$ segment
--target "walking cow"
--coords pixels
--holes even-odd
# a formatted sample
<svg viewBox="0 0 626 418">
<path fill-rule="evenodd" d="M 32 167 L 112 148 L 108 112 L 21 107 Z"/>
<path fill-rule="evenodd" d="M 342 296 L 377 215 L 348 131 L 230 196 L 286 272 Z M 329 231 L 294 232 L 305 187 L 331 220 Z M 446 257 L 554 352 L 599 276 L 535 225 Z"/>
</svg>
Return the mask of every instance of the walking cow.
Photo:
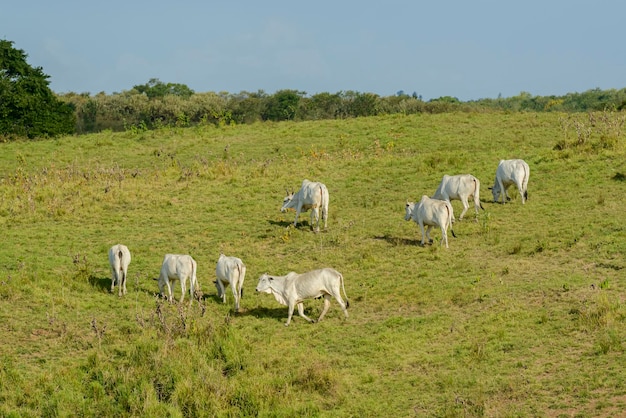
<svg viewBox="0 0 626 418">
<path fill-rule="evenodd" d="M 129 250 L 125 245 L 119 244 L 110 247 L 108 254 L 109 261 L 112 272 L 111 294 L 114 292 L 116 283 L 118 284 L 119 289 L 118 296 L 125 295 L 127 293 L 126 286 L 128 267 L 131 261 L 131 256 Z"/>
<path fill-rule="evenodd" d="M 271 276 L 265 273 L 259 279 L 256 291 L 272 294 L 279 303 L 288 306 L 288 317 L 285 326 L 290 324 L 295 306 L 297 305 L 299 315 L 310 322 L 316 322 L 304 314 L 303 300 L 324 297 L 324 307 L 317 321 L 321 321 L 329 309 L 331 296 L 335 298 L 341 307 L 347 319 L 348 316 L 347 309 L 349 305 L 345 291 L 343 276 L 337 271 L 331 268 L 324 268 L 300 274 L 291 272 L 285 276 Z M 341 296 L 342 289 L 346 299 L 345 304 Z"/>
<path fill-rule="evenodd" d="M 429 234 L 432 227 L 437 226 L 441 227 L 442 236 L 442 240 L 441 244 L 445 243 L 446 248 L 448 248 L 447 228 L 450 227 L 452 235 L 456 238 L 455 234 L 451 227 L 453 216 L 453 209 L 450 202 L 444 200 L 432 199 L 424 195 L 421 200 L 417 203 L 407 201 L 405 209 L 405 220 L 408 221 L 412 219 L 419 225 L 422 234 L 421 241 L 422 247 L 425 242 L 425 238 L 429 238 L 429 242 L 433 241 Z M 428 226 L 424 232 L 424 225 Z"/>
<path fill-rule="evenodd" d="M 463 206 L 463 210 L 459 217 L 461 221 L 469 208 L 468 199 L 473 196 L 475 211 L 477 216 L 479 208 L 484 209 L 480 201 L 480 182 L 477 178 L 470 174 L 451 175 L 444 175 L 438 188 L 432 198 L 449 201 L 454 200 L 460 200 Z"/>
<path fill-rule="evenodd" d="M 167 297 L 168 301 L 173 302 L 173 291 L 171 282 L 179 279 L 182 291 L 179 303 L 183 302 L 186 291 L 187 280 L 190 280 L 190 305 L 192 304 L 197 286 L 197 280 L 196 276 L 197 268 L 197 263 L 191 256 L 187 255 L 166 254 L 163 261 L 158 280 L 160 294 L 164 296 L 164 290 L 166 286 L 168 292 Z"/>
<path fill-rule="evenodd" d="M 235 303 L 235 311 L 238 312 L 240 308 L 240 301 L 243 295 L 243 287 L 246 271 L 246 267 L 240 258 L 226 256 L 221 253 L 216 266 L 216 279 L 215 283 L 219 297 L 226 303 L 226 295 L 225 288 L 229 285 L 231 285 Z"/>
</svg>

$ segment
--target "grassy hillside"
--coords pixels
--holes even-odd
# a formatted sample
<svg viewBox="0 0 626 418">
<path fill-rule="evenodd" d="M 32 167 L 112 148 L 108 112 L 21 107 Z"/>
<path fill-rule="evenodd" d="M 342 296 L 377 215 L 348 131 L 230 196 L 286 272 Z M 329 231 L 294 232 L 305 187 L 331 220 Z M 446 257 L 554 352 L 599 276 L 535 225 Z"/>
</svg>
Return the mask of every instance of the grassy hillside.
<svg viewBox="0 0 626 418">
<path fill-rule="evenodd" d="M 101 134 L 44 141 L 0 144 L 0 223 L 3 233 L 0 261 L 0 416 L 618 416 L 626 407 L 626 373 L 623 360 L 626 334 L 625 269 L 626 146 L 619 114 L 567 116 L 555 114 L 461 114 L 372 117 L 340 121 L 263 124 Z M 331 266 L 344 274 L 351 315 L 346 321 L 335 301 L 323 322 L 311 325 L 298 316 L 285 328 L 287 309 L 267 294 L 254 294 L 257 278 L 264 272 L 279 275 Z M 404 203 L 434 192 L 442 175 L 470 172 L 482 181 L 481 199 L 486 210 L 455 224 L 448 251 L 439 246 L 440 232 L 434 230 L 435 245 L 420 247 L 417 225 L 404 221 Z M 203 298 L 191 306 L 169 305 L 156 297 L 156 278 L 164 253 L 190 253 L 197 261 Z M 318 235 L 308 229 L 309 213 L 301 215 L 302 224 L 292 228 L 294 213 L 279 213 L 286 188 L 298 188 L 303 178 L 325 182 L 330 192 L 329 228 Z M 219 251 L 242 258 L 248 267 L 241 313 L 235 315 L 230 293 L 227 306 L 218 301 L 212 281 Z M 493 204 L 490 190 L 499 159 L 524 158 L 530 166 L 529 201 L 523 206 L 516 190 L 511 190 L 512 201 L 505 205 Z M 125 243 L 132 253 L 127 296 L 111 295 L 107 250 L 115 243 Z M 317 317 L 323 302 L 307 301 L 307 314 Z M 457 215 L 462 205 L 452 202 Z"/>
</svg>

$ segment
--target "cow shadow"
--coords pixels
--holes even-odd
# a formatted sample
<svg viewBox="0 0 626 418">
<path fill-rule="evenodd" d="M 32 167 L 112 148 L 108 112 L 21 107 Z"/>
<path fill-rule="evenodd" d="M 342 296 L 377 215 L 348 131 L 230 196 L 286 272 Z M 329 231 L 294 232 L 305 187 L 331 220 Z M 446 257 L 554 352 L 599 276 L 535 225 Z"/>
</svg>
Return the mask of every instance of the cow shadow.
<svg viewBox="0 0 626 418">
<path fill-rule="evenodd" d="M 293 227 L 293 221 L 280 221 L 271 220 L 267 221 L 272 225 L 274 226 L 278 226 L 284 228 Z M 295 228 L 299 230 L 300 229 L 311 229 L 311 225 L 310 225 L 308 220 L 299 220 L 296 227 Z"/>
<path fill-rule="evenodd" d="M 281 227 L 286 228 L 293 224 L 293 222 L 287 221 L 282 221 L 268 220 L 268 223 L 274 226 L 278 226 Z"/>
<path fill-rule="evenodd" d="M 287 307 L 267 308 L 263 307 L 247 308 L 242 307 L 239 313 L 235 314 L 238 316 L 249 316 L 257 318 L 272 318 L 285 321 L 287 317 Z M 294 313 L 294 315 L 297 315 L 297 309 Z"/>
<path fill-rule="evenodd" d="M 99 277 L 93 274 L 89 274 L 88 280 L 91 286 L 103 292 L 110 293 L 111 286 L 112 280 L 110 276 L 104 277 Z M 128 282 L 127 285 L 128 288 Z"/>
<path fill-rule="evenodd" d="M 383 240 L 392 246 L 421 246 L 421 240 L 417 239 L 411 239 L 396 237 L 386 234 L 381 236 L 374 236 L 374 239 L 379 240 Z"/>
<path fill-rule="evenodd" d="M 199 301 L 207 303 L 211 303 L 222 304 L 223 302 L 222 298 L 221 298 L 216 294 L 218 293 L 204 293 L 204 291 L 200 297 L 196 296 L 196 297 Z M 232 293 L 231 295 L 230 294 L 232 300 Z"/>
</svg>

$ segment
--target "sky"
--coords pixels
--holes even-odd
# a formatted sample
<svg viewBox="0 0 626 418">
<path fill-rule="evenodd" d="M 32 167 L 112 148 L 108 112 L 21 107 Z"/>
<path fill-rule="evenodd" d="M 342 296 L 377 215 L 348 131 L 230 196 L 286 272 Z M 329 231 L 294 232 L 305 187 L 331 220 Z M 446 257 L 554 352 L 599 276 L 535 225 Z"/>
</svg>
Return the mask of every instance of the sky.
<svg viewBox="0 0 626 418">
<path fill-rule="evenodd" d="M 399 93 L 418 94 L 425 100 L 451 95 L 463 101 L 515 96 L 524 91 L 534 96 L 562 95 L 594 89 L 620 89 L 626 87 L 626 50 L 625 32 L 626 0 L 378 0 L 319 0 L 313 1 L 283 0 L 180 1 L 110 0 L 106 1 L 72 0 L 43 1 L 21 0 L 2 5 L 0 15 L 0 39 L 14 42 L 13 47 L 25 51 L 29 65 L 42 68 L 49 77 L 50 88 L 57 93 L 113 93 L 129 90 L 154 78 L 166 83 L 182 83 L 197 92 L 265 92 L 269 94 L 286 89 L 302 91 L 309 95 L 351 91 L 389 96 Z"/>
</svg>

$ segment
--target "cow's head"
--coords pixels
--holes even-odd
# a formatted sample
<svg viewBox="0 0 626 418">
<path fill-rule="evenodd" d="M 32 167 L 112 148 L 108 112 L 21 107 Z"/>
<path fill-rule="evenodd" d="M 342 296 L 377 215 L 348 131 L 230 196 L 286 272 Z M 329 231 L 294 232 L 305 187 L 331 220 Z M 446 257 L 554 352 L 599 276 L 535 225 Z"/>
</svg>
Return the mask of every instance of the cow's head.
<svg viewBox="0 0 626 418">
<path fill-rule="evenodd" d="M 295 193 L 293 191 L 291 192 L 290 193 L 288 189 L 286 189 L 286 194 L 287 194 L 283 201 L 283 204 L 281 208 L 281 212 L 284 212 L 290 207 Z"/>
<path fill-rule="evenodd" d="M 412 218 L 413 212 L 415 205 L 415 203 L 414 202 L 410 202 L 407 200 L 405 207 L 405 220 L 408 221 Z"/>
<path fill-rule="evenodd" d="M 154 277 L 153 280 L 156 281 L 159 289 L 159 294 L 162 296 L 164 296 L 164 292 L 163 291 L 165 287 L 165 282 L 162 280 L 161 279 L 160 275 L 159 277 Z"/>
<path fill-rule="evenodd" d="M 266 273 L 265 273 L 259 277 L 259 280 L 256 289 L 257 292 L 270 293 L 271 293 L 271 283 L 273 279 L 273 278 Z"/>
<path fill-rule="evenodd" d="M 494 186 L 489 188 L 492 192 L 493 197 L 493 201 L 496 202 L 499 200 L 501 191 L 500 188 L 499 182 L 497 181 L 495 181 Z"/>
<path fill-rule="evenodd" d="M 213 282 L 217 290 L 218 297 L 221 298 L 223 297 L 222 287 L 219 285 L 217 280 L 216 280 Z"/>
</svg>

